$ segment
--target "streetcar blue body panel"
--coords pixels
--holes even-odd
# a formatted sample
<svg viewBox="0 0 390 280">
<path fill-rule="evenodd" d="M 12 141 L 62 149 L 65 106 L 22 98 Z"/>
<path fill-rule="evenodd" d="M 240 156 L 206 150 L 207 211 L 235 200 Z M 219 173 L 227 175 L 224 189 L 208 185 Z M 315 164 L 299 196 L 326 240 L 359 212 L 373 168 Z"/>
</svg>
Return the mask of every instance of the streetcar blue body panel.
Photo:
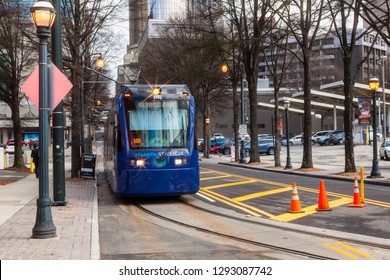
<svg viewBox="0 0 390 280">
<path fill-rule="evenodd" d="M 176 157 L 170 156 L 165 162 L 161 163 L 156 162 L 156 156 L 142 157 L 140 158 L 146 158 L 144 167 L 135 167 L 128 165 L 124 168 L 118 168 L 117 173 L 117 189 L 114 191 L 121 195 L 175 195 L 195 193 L 199 190 L 199 175 L 198 156 L 197 150 L 193 155 L 191 159 L 187 156 L 183 158 L 188 158 L 187 163 L 179 167 L 175 167 L 174 162 L 174 158 L 184 159 L 181 157 Z M 134 159 L 141 157 L 137 156 Z"/>
<path fill-rule="evenodd" d="M 162 92 L 155 96 L 151 95 L 151 87 L 147 85 L 131 85 L 123 87 L 116 99 L 113 112 L 107 121 L 104 157 L 105 161 L 105 170 L 112 188 L 114 192 L 122 196 L 172 196 L 195 193 L 199 190 L 199 162 L 197 146 L 195 142 L 195 103 L 186 86 L 182 85 L 170 85 L 156 86 Z"/>
</svg>

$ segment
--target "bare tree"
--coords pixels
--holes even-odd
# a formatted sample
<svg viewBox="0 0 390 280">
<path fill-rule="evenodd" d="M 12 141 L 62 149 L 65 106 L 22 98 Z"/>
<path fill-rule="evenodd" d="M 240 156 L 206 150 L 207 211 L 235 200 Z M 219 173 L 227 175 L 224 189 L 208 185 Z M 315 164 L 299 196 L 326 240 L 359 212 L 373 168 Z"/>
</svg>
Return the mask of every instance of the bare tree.
<svg viewBox="0 0 390 280">
<path fill-rule="evenodd" d="M 302 163 L 301 168 L 313 168 L 312 151 L 311 136 L 312 132 L 311 109 L 311 61 L 312 53 L 317 35 L 318 34 L 323 32 L 322 28 L 324 21 L 327 16 L 326 3 L 324 0 L 293 0 L 285 2 L 285 9 L 281 10 L 278 10 L 278 14 L 285 23 L 290 32 L 298 44 L 300 49 L 299 55 L 295 56 L 303 65 L 304 79 L 303 83 L 304 101 L 304 142 Z"/>
<path fill-rule="evenodd" d="M 360 10 L 361 4 L 356 1 L 348 1 L 348 4 L 344 1 L 328 1 L 329 9 L 331 13 L 335 35 L 340 42 L 341 47 L 340 49 L 343 60 L 344 71 L 343 72 L 343 89 L 345 98 L 344 101 L 344 120 L 345 142 L 345 172 L 356 172 L 356 169 L 354 155 L 352 123 L 354 115 L 353 112 L 353 94 L 352 90 L 354 82 L 351 68 L 352 62 L 352 58 L 358 38 L 357 30 L 359 21 L 359 14 L 354 12 L 354 10 Z"/>
<path fill-rule="evenodd" d="M 31 65 L 35 65 L 37 59 L 37 55 L 32 55 L 37 48 L 27 36 L 28 32 L 35 33 L 31 31 L 35 28 L 30 20 L 30 15 L 27 6 L 21 4 L 16 1 L 7 1 L 0 1 L 0 14 L 1 18 L 0 23 L 0 100 L 6 103 L 11 108 L 14 136 L 15 154 L 14 167 L 24 167 L 22 152 L 22 142 L 21 125 L 20 108 L 21 100 L 26 96 L 20 91 L 20 87 L 26 76 L 26 74 L 31 72 Z"/>
<path fill-rule="evenodd" d="M 250 157 L 249 162 L 252 163 L 260 162 L 258 143 L 257 114 L 257 83 L 259 67 L 259 56 L 261 49 L 261 42 L 264 38 L 264 35 L 272 19 L 272 14 L 271 6 L 276 5 L 278 3 L 270 0 L 263 1 L 231 0 L 223 1 L 222 7 L 225 11 L 225 16 L 227 21 L 232 23 L 236 35 L 238 40 L 238 48 L 241 55 L 248 85 L 250 116 L 250 122 L 249 126 L 251 142 Z"/>
<path fill-rule="evenodd" d="M 72 130 L 72 164 L 71 177 L 78 177 L 81 164 L 80 158 L 81 156 L 80 150 L 81 142 L 82 118 L 81 114 L 82 110 L 81 104 L 86 100 L 81 100 L 81 91 L 86 71 L 86 67 L 96 54 L 94 48 L 102 33 L 107 33 L 106 29 L 109 19 L 119 12 L 124 0 L 111 0 L 107 1 L 101 0 L 75 0 L 73 1 L 64 1 L 63 18 L 63 29 L 65 53 L 67 54 L 68 59 L 64 61 L 64 68 L 69 69 L 71 81 L 73 85 L 71 100 Z"/>
<path fill-rule="evenodd" d="M 390 44 L 390 19 L 389 15 L 390 11 L 390 5 L 389 1 L 383 0 L 374 0 L 372 1 L 354 0 L 359 3 L 354 5 L 350 4 L 352 8 L 357 7 L 361 8 L 358 10 L 355 9 L 355 12 L 360 14 L 364 21 L 364 24 L 370 28 L 376 31 L 389 46 Z M 348 4 L 350 2 L 344 1 Z"/>
<path fill-rule="evenodd" d="M 288 40 L 289 38 L 288 29 L 283 27 L 282 21 L 274 22 L 270 27 L 270 30 L 262 44 L 262 51 L 266 65 L 273 82 L 274 98 L 275 102 L 274 107 L 274 121 L 275 141 L 275 148 L 274 161 L 275 167 L 281 166 L 280 155 L 280 135 L 279 124 L 281 121 L 279 110 L 279 101 L 280 91 L 284 82 L 287 71 L 295 57 L 295 54 L 291 55 L 292 50 L 288 49 Z"/>
<path fill-rule="evenodd" d="M 197 106 L 197 111 L 203 116 L 203 129 L 204 139 L 208 139 L 208 134 L 205 123 L 206 118 L 216 120 L 218 115 L 221 110 L 221 101 L 225 106 L 230 98 L 226 98 L 228 94 L 226 90 L 227 82 L 223 73 L 221 73 L 220 68 L 223 62 L 219 52 L 219 44 L 209 25 L 203 19 L 199 14 L 196 16 L 188 16 L 184 19 L 171 20 L 166 28 L 161 30 L 159 39 L 149 39 L 139 58 L 140 64 L 142 68 L 141 77 L 141 83 L 144 82 L 151 84 L 168 83 L 182 83 L 187 85 L 194 96 Z"/>
</svg>

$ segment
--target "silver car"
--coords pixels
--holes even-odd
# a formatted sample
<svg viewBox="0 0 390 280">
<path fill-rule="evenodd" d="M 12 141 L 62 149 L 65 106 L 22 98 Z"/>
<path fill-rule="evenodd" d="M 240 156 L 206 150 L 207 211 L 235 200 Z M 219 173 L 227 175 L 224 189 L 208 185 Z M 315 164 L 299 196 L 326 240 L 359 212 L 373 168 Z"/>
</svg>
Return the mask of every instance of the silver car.
<svg viewBox="0 0 390 280">
<path fill-rule="evenodd" d="M 380 158 L 383 159 L 389 160 L 390 158 L 390 141 L 384 141 L 380 147 L 380 151 L 379 149 L 380 154 Z"/>
</svg>

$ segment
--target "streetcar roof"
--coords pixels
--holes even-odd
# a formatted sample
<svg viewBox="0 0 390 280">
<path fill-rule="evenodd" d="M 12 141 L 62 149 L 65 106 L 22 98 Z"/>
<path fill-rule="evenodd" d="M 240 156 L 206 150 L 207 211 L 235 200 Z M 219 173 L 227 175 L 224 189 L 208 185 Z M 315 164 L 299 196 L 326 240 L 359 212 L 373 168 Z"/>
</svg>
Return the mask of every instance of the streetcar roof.
<svg viewBox="0 0 390 280">
<path fill-rule="evenodd" d="M 187 86 L 183 84 L 174 84 L 152 85 L 145 84 L 141 85 L 122 85 L 121 92 L 119 93 L 124 93 L 130 91 L 135 94 L 151 94 L 154 89 L 160 89 L 161 93 L 164 94 L 176 94 L 187 95 L 191 94 Z"/>
</svg>

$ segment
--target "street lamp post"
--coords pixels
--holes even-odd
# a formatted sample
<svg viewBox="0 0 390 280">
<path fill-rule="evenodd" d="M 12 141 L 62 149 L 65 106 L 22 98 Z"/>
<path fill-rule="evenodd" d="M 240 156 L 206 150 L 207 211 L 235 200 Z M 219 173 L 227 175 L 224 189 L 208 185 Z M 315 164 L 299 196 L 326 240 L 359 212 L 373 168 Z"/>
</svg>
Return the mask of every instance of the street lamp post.
<svg viewBox="0 0 390 280">
<path fill-rule="evenodd" d="M 369 81 L 369 86 L 371 90 L 372 96 L 372 104 L 373 107 L 372 112 L 372 118 L 373 140 L 373 155 L 372 168 L 371 173 L 369 177 L 372 178 L 378 178 L 382 177 L 379 168 L 378 154 L 377 141 L 377 120 L 376 113 L 377 115 L 376 104 L 376 92 L 379 86 L 379 79 L 377 78 L 371 78 Z"/>
<path fill-rule="evenodd" d="M 381 56 L 380 62 L 382 70 L 382 93 L 383 111 L 383 134 L 384 140 L 386 140 L 387 132 L 387 124 L 386 107 L 385 88 L 385 61 L 387 58 L 387 56 Z"/>
<path fill-rule="evenodd" d="M 206 135 L 204 145 L 204 156 L 207 158 L 209 158 L 210 148 L 210 134 L 209 130 L 210 118 L 208 117 L 205 118 L 206 131 Z"/>
<path fill-rule="evenodd" d="M 244 125 L 245 120 L 244 103 L 244 99 L 243 80 L 243 76 L 241 71 L 240 86 L 240 105 L 241 117 L 240 121 L 241 125 Z M 240 147 L 241 145 L 240 152 L 240 163 L 246 163 L 245 154 L 245 152 L 244 139 L 240 139 Z"/>
<path fill-rule="evenodd" d="M 285 109 L 285 117 L 286 127 L 285 129 L 286 133 L 286 137 L 287 153 L 286 164 L 285 169 L 291 169 L 292 167 L 290 155 L 290 151 L 289 134 L 289 119 L 288 112 L 290 104 L 289 100 L 285 100 L 283 103 L 283 105 Z"/>
<path fill-rule="evenodd" d="M 40 138 L 39 151 L 40 155 L 39 168 L 40 172 L 39 177 L 39 196 L 37 200 L 37 208 L 36 221 L 32 231 L 32 238 L 42 239 L 56 237 L 56 227 L 55 227 L 52 219 L 51 208 L 52 202 L 49 196 L 49 173 L 48 158 L 49 136 L 49 115 L 50 111 L 49 104 L 48 81 L 48 39 L 50 35 L 50 30 L 55 18 L 55 11 L 51 3 L 47 1 L 37 1 L 30 10 L 32 17 L 37 28 L 37 34 L 39 38 L 39 130 Z"/>
</svg>

